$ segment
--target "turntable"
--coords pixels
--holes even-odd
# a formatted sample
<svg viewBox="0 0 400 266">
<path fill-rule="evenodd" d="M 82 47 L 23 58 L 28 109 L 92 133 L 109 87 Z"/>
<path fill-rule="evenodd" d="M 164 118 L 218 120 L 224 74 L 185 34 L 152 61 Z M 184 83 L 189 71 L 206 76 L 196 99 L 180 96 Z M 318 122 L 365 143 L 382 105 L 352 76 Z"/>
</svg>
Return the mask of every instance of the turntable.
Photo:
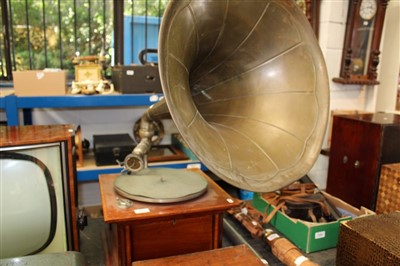
<svg viewBox="0 0 400 266">
<path fill-rule="evenodd" d="M 180 202 L 196 198 L 206 192 L 208 184 L 207 180 L 202 175 L 195 172 L 184 171 L 180 169 L 156 168 L 147 168 L 134 175 L 119 175 L 114 182 L 114 187 L 117 193 L 127 198 L 139 201 L 153 203 L 169 203 Z"/>
</svg>

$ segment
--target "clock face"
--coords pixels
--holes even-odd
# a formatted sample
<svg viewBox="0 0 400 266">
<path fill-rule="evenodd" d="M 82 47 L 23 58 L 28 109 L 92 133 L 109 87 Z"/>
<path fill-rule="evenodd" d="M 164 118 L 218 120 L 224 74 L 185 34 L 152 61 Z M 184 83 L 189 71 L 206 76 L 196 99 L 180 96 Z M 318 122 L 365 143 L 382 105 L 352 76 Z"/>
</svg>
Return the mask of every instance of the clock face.
<svg viewBox="0 0 400 266">
<path fill-rule="evenodd" d="M 359 13 L 362 19 L 369 20 L 371 19 L 375 16 L 377 9 L 377 7 L 376 0 L 362 0 L 360 7 L 360 11 Z"/>
</svg>

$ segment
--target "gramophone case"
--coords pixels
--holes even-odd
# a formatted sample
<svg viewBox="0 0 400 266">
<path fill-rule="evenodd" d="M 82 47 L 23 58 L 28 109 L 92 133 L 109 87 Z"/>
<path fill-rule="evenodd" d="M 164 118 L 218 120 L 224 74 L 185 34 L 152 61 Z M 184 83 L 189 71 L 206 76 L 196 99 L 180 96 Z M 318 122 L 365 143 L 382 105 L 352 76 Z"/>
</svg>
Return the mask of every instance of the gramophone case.
<svg viewBox="0 0 400 266">
<path fill-rule="evenodd" d="M 162 93 L 162 89 L 159 74 L 158 66 L 151 64 L 144 65 L 131 65 L 123 66 L 119 65 L 112 68 L 112 82 L 114 86 L 115 90 L 120 92 L 123 94 L 146 93 Z"/>
<path fill-rule="evenodd" d="M 110 134 L 108 135 L 93 135 L 93 140 L 95 160 L 97 166 L 110 165 L 117 165 L 117 160 L 123 162 L 126 156 L 131 153 L 135 145 L 133 139 L 127 134 Z"/>
<path fill-rule="evenodd" d="M 358 208 L 362 206 L 374 211 L 376 206 L 380 175 L 382 165 L 385 164 L 400 162 L 400 115 L 381 113 L 368 113 L 370 114 L 346 115 L 338 115 L 333 117 L 332 137 L 329 159 L 327 187 L 326 191 L 331 194 Z"/>
</svg>

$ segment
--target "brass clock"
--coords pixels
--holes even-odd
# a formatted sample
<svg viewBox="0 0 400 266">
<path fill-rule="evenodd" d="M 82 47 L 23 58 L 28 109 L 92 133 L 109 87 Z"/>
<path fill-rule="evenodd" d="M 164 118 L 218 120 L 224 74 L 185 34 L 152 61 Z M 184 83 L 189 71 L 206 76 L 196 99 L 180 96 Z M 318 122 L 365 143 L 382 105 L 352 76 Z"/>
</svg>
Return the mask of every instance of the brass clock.
<svg viewBox="0 0 400 266">
<path fill-rule="evenodd" d="M 386 10 L 389 0 L 355 0 L 349 2 L 349 7 L 346 26 L 346 31 L 342 56 L 340 75 L 338 78 L 333 78 L 333 81 L 344 84 L 351 84 L 370 85 L 379 84 L 377 77 L 377 67 L 379 63 L 379 58 L 380 52 L 379 48 Z"/>
</svg>

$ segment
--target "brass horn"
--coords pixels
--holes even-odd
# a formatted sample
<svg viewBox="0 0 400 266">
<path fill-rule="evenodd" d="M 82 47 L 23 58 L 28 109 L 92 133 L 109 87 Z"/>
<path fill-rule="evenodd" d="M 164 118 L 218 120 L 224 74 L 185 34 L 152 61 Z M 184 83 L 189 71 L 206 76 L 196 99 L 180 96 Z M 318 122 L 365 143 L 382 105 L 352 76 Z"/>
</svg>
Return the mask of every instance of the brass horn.
<svg viewBox="0 0 400 266">
<path fill-rule="evenodd" d="M 326 67 L 318 42 L 304 14 L 292 1 L 246 0 L 177 0 L 170 1 L 162 19 L 159 42 L 159 66 L 165 100 L 156 104 L 143 116 L 142 145 L 124 161 L 127 168 L 134 171 L 144 164 L 140 158 L 146 151 L 151 133 L 151 120 L 158 119 L 170 114 L 180 133 L 196 156 L 214 173 L 222 179 L 239 188 L 259 192 L 274 191 L 300 178 L 308 172 L 315 162 L 321 148 L 325 132 L 329 109 L 329 91 Z"/>
</svg>

